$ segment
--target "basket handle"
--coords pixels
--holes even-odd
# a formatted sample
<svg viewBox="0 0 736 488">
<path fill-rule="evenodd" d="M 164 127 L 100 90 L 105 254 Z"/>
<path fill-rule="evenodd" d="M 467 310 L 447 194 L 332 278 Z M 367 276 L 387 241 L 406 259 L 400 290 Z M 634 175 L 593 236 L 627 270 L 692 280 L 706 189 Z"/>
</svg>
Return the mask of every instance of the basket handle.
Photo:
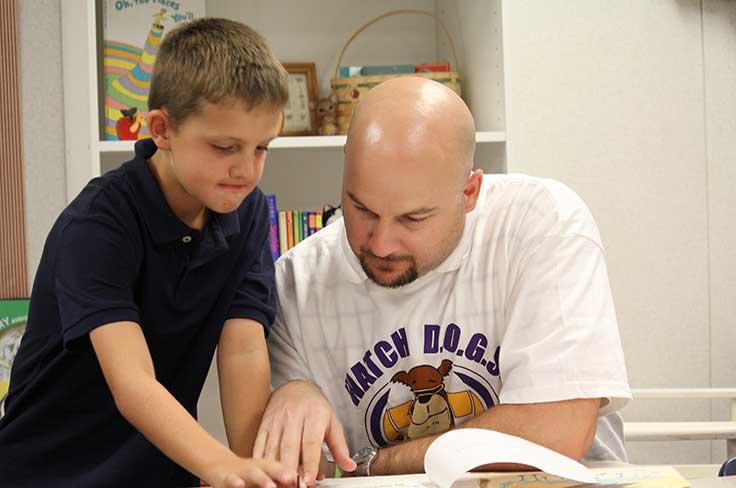
<svg viewBox="0 0 736 488">
<path fill-rule="evenodd" d="M 411 14 L 426 15 L 432 17 L 435 21 L 442 29 L 448 38 L 454 61 L 455 66 L 457 66 L 457 55 L 453 39 L 445 25 L 439 18 L 432 13 L 428 11 L 416 9 L 399 9 L 397 10 L 389 11 L 367 22 L 352 34 L 342 49 L 338 58 L 338 61 L 335 69 L 334 78 L 338 78 L 339 69 L 344 54 L 350 44 L 356 37 L 370 26 L 387 17 L 402 14 Z"/>
</svg>

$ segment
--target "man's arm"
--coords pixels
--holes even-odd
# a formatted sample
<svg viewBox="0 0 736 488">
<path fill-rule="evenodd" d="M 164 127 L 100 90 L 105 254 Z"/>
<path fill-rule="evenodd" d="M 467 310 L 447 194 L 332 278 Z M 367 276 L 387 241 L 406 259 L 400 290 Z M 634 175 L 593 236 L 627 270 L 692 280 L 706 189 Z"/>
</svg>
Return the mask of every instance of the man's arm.
<svg viewBox="0 0 736 488">
<path fill-rule="evenodd" d="M 156 378 L 152 360 L 142 331 L 139 325 L 133 322 L 116 322 L 93 328 L 89 336 L 106 381 L 121 415 L 167 456 L 182 467 L 210 483 L 213 487 L 238 488 L 254 485 L 264 488 L 274 488 L 274 481 L 283 486 L 294 486 L 296 472 L 290 472 L 276 462 L 240 458 L 206 432 L 187 411 Z"/>
<path fill-rule="evenodd" d="M 270 394 L 268 354 L 262 325 L 255 321 L 247 319 L 231 319 L 226 321 L 218 344 L 217 360 L 221 402 L 226 432 L 230 448 L 240 457 L 252 457 L 253 446 L 261 419 Z"/>
<path fill-rule="evenodd" d="M 460 427 L 484 428 L 520 437 L 549 448 L 576 460 L 581 459 L 590 447 L 595 436 L 600 399 L 575 399 L 564 401 L 544 403 L 499 405 L 464 423 Z M 380 450 L 371 464 L 371 475 L 385 475 L 419 473 L 424 472 L 424 456 L 429 446 L 440 434 L 405 442 Z M 483 466 L 480 470 L 523 470 L 529 468 L 519 465 L 501 464 Z"/>
</svg>

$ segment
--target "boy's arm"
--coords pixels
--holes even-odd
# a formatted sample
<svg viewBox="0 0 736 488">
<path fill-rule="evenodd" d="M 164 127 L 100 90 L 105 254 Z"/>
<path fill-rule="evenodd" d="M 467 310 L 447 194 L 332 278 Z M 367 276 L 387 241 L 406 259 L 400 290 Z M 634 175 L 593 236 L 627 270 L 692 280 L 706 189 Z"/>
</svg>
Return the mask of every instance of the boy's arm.
<svg viewBox="0 0 736 488">
<path fill-rule="evenodd" d="M 115 322 L 98 327 L 91 331 L 89 336 L 103 373 L 118 408 L 122 415 L 150 441 L 172 460 L 192 473 L 217 487 L 238 487 L 252 484 L 265 488 L 274 488 L 273 480 L 282 485 L 293 485 L 296 474 L 289 473 L 279 464 L 240 458 L 208 434 L 186 410 L 156 378 L 152 360 L 142 331 L 139 325 L 133 322 Z"/>
<path fill-rule="evenodd" d="M 251 457 L 258 427 L 269 396 L 269 364 L 264 332 L 261 324 L 253 320 L 234 318 L 226 321 L 218 343 L 217 362 L 221 402 L 227 437 L 231 449 L 239 456 Z"/>
</svg>

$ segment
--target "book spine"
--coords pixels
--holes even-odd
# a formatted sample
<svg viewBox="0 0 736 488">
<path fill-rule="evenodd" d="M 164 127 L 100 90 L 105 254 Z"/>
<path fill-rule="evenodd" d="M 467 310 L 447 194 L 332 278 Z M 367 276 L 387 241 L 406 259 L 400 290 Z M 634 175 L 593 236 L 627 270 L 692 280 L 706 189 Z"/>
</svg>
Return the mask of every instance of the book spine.
<svg viewBox="0 0 736 488">
<path fill-rule="evenodd" d="M 267 196 L 268 211 L 269 221 L 269 240 L 270 248 L 273 260 L 276 261 L 280 255 L 279 237 L 278 230 L 278 211 L 277 207 L 276 196 L 271 194 Z"/>
<path fill-rule="evenodd" d="M 316 230 L 317 231 L 321 230 L 323 227 L 323 214 L 321 211 L 317 211 L 319 212 L 316 212 L 315 220 L 315 224 Z"/>
<path fill-rule="evenodd" d="M 422 64 L 415 67 L 417 73 L 424 72 L 450 72 L 450 63 L 434 63 L 432 64 Z"/>
<path fill-rule="evenodd" d="M 361 74 L 362 66 L 341 66 L 339 69 L 339 77 L 343 77 L 343 78 L 347 77 L 358 76 Z"/>
<path fill-rule="evenodd" d="M 309 235 L 309 212 L 306 211 L 302 211 L 302 240 L 306 239 Z"/>
<path fill-rule="evenodd" d="M 316 230 L 316 212 L 309 212 L 309 221 L 308 225 L 309 229 L 309 235 L 315 234 Z"/>
<path fill-rule="evenodd" d="M 294 213 L 291 209 L 286 212 L 287 236 L 287 249 L 291 249 L 294 245 L 294 226 L 293 221 Z"/>
<path fill-rule="evenodd" d="M 301 229 L 301 211 L 297 210 L 294 210 L 293 221 L 292 225 L 294 229 L 294 245 L 298 244 L 302 240 Z"/>
<path fill-rule="evenodd" d="M 288 244 L 286 216 L 286 211 L 282 210 L 278 212 L 279 232 L 279 242 L 280 254 L 284 254 L 288 249 Z"/>
<path fill-rule="evenodd" d="M 415 65 L 381 65 L 377 66 L 364 66 L 361 70 L 361 74 L 364 76 L 368 76 L 392 74 L 402 74 L 415 73 Z"/>
</svg>

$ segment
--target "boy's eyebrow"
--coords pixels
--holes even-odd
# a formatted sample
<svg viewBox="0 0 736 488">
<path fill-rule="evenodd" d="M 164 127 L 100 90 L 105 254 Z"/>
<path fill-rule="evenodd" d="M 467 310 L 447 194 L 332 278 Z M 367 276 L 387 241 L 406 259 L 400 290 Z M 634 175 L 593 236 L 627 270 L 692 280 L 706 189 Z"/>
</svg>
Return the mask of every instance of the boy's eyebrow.
<svg viewBox="0 0 736 488">
<path fill-rule="evenodd" d="M 405 213 L 401 216 L 413 216 L 427 214 L 435 211 L 438 207 L 421 207 Z M 372 212 L 369 207 L 364 204 L 353 194 L 349 191 L 346 191 L 347 195 L 358 205 L 367 209 Z"/>
<path fill-rule="evenodd" d="M 230 142 L 238 144 L 243 144 L 244 140 L 238 137 L 234 136 L 222 136 L 220 140 L 224 142 Z M 270 144 L 274 139 L 278 137 L 278 135 L 272 137 L 268 137 L 262 141 L 259 145 L 263 145 L 266 146 Z M 214 139 L 218 139 L 216 136 Z"/>
</svg>

